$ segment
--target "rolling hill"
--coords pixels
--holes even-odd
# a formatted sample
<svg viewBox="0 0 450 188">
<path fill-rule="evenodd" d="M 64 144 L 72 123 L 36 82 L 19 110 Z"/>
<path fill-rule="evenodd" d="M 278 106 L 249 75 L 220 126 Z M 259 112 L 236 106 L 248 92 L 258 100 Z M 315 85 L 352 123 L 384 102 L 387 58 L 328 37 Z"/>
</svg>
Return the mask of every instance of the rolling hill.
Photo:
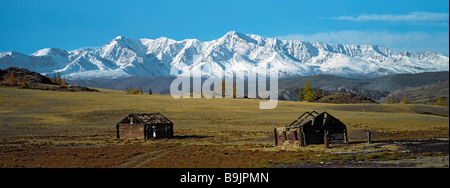
<svg viewBox="0 0 450 188">
<path fill-rule="evenodd" d="M 416 87 L 428 85 L 437 83 L 449 80 L 449 71 L 444 71 L 442 72 L 430 72 L 414 74 L 399 74 L 393 75 L 370 79 L 355 79 L 336 76 L 330 75 L 318 75 L 301 77 L 281 79 L 279 82 L 279 88 L 294 86 L 299 87 L 303 87 L 306 80 L 310 81 L 313 87 L 320 88 L 326 90 L 333 90 L 343 86 L 349 88 L 361 88 L 380 91 L 385 91 L 392 92 L 399 89 L 411 87 Z"/>
<path fill-rule="evenodd" d="M 435 105 L 437 104 L 437 99 L 439 96 L 442 100 L 441 106 L 445 102 L 443 101 L 447 101 L 449 98 L 449 80 L 443 82 L 417 87 L 413 87 L 401 89 L 395 91 L 387 96 L 395 99 L 397 98 L 401 100 L 404 96 L 406 97 L 409 102 L 424 104 L 422 103 L 430 104 L 430 102 Z M 384 102 L 386 100 L 384 99 L 380 101 Z"/>
</svg>

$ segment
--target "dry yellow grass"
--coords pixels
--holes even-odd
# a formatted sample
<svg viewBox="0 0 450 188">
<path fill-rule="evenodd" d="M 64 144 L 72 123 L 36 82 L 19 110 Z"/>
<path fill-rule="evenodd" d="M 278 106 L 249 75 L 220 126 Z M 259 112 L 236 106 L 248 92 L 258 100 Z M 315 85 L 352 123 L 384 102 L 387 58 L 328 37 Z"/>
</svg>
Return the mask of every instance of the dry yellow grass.
<svg viewBox="0 0 450 188">
<path fill-rule="evenodd" d="M 176 160 L 180 163 L 187 162 L 183 157 L 203 155 L 212 158 L 202 165 L 200 160 L 196 159 L 198 164 L 191 163 L 179 164 L 179 167 L 268 167 L 275 164 L 316 161 L 313 156 L 331 153 L 323 151 L 323 146 L 313 146 L 306 148 L 285 149 L 281 148 L 264 148 L 275 144 L 271 136 L 275 127 L 286 126 L 305 111 L 327 111 L 345 123 L 350 131 L 374 131 L 384 134 L 383 140 L 447 137 L 449 128 L 448 107 L 426 107 L 425 111 L 447 112 L 447 117 L 417 113 L 413 110 L 421 106 L 407 105 L 351 104 L 352 105 L 280 101 L 277 108 L 272 110 L 259 110 L 259 100 L 251 99 L 174 99 L 169 95 L 128 95 L 124 92 L 100 89 L 101 92 L 62 92 L 18 89 L 14 88 L 0 88 L 0 137 L 2 144 L 0 148 L 0 167 L 38 167 L 64 167 L 175 167 L 161 161 Z M 144 141 L 122 140 L 115 139 L 115 124 L 129 113 L 147 113 L 160 112 L 174 123 L 174 134 L 179 138 L 168 140 Z M 361 146 L 333 147 L 330 151 L 352 151 Z M 70 164 L 63 164 L 69 157 L 77 159 Z M 334 155 L 327 160 L 339 160 Z M 44 159 L 44 157 L 53 159 L 54 163 Z M 231 160 L 242 160 L 234 164 Z M 225 153 L 235 153 L 233 157 Z M 199 149 L 205 152 L 196 153 Z M 89 157 L 86 152 L 94 155 Z M 78 158 L 74 155 L 83 155 Z M 389 149 L 395 151 L 395 147 Z M 89 164 L 84 160 L 90 160 Z"/>
</svg>

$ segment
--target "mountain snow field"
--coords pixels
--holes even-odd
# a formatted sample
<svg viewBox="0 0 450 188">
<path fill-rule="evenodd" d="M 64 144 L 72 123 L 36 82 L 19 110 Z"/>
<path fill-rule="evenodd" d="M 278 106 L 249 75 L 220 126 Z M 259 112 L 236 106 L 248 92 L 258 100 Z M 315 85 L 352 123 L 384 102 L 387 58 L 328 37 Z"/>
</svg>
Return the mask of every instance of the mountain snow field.
<svg viewBox="0 0 450 188">
<path fill-rule="evenodd" d="M 239 33 L 232 30 L 219 39 L 203 42 L 196 39 L 188 39 L 181 41 L 177 41 L 163 37 L 156 39 L 135 39 L 119 36 L 103 46 L 93 49 L 81 49 L 70 51 L 54 48 L 46 48 L 29 55 L 13 51 L 7 52 L 0 52 L 0 68 L 4 69 L 13 66 L 51 75 L 58 72 L 70 79 L 108 79 L 135 76 L 169 76 L 190 75 L 192 70 L 203 70 L 203 76 L 210 76 L 223 70 L 227 74 L 244 70 L 254 70 L 254 66 L 269 64 L 280 71 L 280 77 L 307 76 L 321 74 L 328 74 L 352 78 L 371 78 L 402 73 L 415 73 L 445 71 L 449 71 L 449 57 L 442 54 L 430 52 L 399 52 L 376 45 L 329 44 L 320 42 L 309 42 L 293 40 L 281 40 L 274 38 L 266 38 L 256 35 Z M 182 71 L 170 71 L 172 67 Z M 199 57 L 198 61 L 194 61 L 195 56 Z"/>
</svg>

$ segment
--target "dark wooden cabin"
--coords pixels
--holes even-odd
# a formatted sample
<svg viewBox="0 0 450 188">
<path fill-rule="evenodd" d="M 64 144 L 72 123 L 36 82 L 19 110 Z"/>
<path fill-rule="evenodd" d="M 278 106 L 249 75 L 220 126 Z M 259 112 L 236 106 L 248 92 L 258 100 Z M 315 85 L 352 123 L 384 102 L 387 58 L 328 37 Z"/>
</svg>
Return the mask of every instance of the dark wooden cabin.
<svg viewBox="0 0 450 188">
<path fill-rule="evenodd" d="M 132 113 L 122 120 L 116 125 L 117 134 L 117 138 L 139 139 L 162 138 L 173 138 L 173 123 L 168 119 L 159 113 L 145 114 L 147 113 Z"/>
<path fill-rule="evenodd" d="M 315 111 L 310 112 L 305 112 L 298 118 L 288 126 L 284 127 L 275 128 L 274 132 L 275 134 L 275 146 L 305 146 L 315 144 L 324 144 L 327 148 L 328 144 L 337 143 L 348 143 L 347 134 L 347 130 L 345 125 L 338 119 L 326 112 L 319 113 Z"/>
</svg>

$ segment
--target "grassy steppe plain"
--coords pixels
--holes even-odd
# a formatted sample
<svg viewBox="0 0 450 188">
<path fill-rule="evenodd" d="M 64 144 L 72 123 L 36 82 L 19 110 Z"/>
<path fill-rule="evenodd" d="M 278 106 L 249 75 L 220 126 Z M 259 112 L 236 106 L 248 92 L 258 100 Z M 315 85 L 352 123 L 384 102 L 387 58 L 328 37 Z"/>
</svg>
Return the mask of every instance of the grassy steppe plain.
<svg viewBox="0 0 450 188">
<path fill-rule="evenodd" d="M 0 88 L 0 167 L 269 167 L 285 164 L 323 163 L 353 161 L 377 161 L 416 158 L 417 154 L 410 154 L 402 151 L 401 147 L 395 144 L 386 144 L 393 141 L 434 138 L 448 138 L 449 132 L 448 107 L 436 107 L 420 105 L 350 104 L 328 104 L 301 102 L 279 101 L 276 110 L 259 110 L 259 99 L 174 99 L 169 95 L 128 95 L 121 91 L 105 90 L 98 92 L 61 92 L 7 88 Z M 322 145 L 309 146 L 305 148 L 270 147 L 274 144 L 273 135 L 273 128 L 287 125 L 304 112 L 313 110 L 329 112 L 347 125 L 351 144 L 333 145 L 328 149 L 324 149 Z M 116 140 L 115 124 L 130 113 L 153 113 L 160 112 L 174 123 L 175 139 L 141 140 Z M 378 144 L 377 148 L 389 151 L 355 155 L 332 154 L 336 152 L 359 151 L 374 145 Z M 374 131 L 376 142 L 371 145 L 363 142 L 365 131 Z M 424 153 L 423 155 L 440 155 L 437 153 Z"/>
</svg>

